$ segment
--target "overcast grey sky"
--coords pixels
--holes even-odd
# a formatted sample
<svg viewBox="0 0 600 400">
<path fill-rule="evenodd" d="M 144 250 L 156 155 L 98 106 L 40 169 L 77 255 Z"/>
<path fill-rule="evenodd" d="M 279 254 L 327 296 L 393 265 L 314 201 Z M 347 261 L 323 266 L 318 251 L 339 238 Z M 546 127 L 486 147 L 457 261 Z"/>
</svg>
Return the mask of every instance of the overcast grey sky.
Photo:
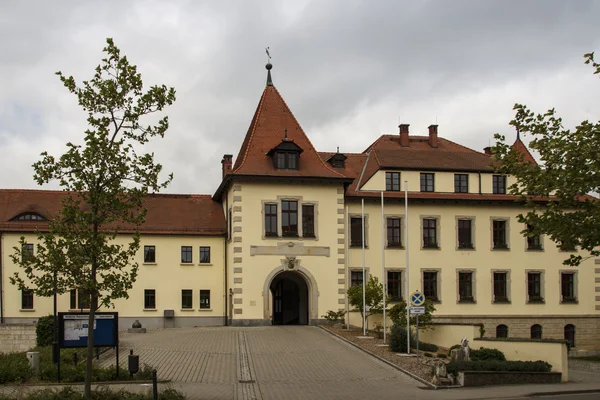
<svg viewBox="0 0 600 400">
<path fill-rule="evenodd" d="M 315 1 L 5 1 L 0 2 L 0 188 L 40 188 L 33 182 L 31 166 L 43 150 L 58 156 L 64 152 L 66 141 L 82 142 L 86 116 L 53 73 L 59 70 L 80 80 L 89 79 L 101 58 L 106 37 L 112 37 L 131 62 L 137 65 L 146 85 L 163 84 L 176 87 L 177 102 L 167 110 L 171 124 L 166 136 L 149 146 L 166 170 L 176 175 L 167 193 L 214 193 L 221 179 L 221 156 L 226 153 L 237 155 L 265 84 L 265 46 L 271 46 L 274 82 L 316 148 L 321 151 L 361 152 L 382 133 L 396 133 L 399 121 L 410 124 L 411 134 L 426 134 L 428 125 L 437 121 L 441 136 L 481 151 L 498 131 L 513 140 L 515 131 L 509 126 L 515 101 L 541 112 L 554 106 L 570 128 L 584 119 L 597 121 L 600 111 L 599 81 L 583 63 L 583 53 L 600 50 L 600 1 Z"/>
</svg>

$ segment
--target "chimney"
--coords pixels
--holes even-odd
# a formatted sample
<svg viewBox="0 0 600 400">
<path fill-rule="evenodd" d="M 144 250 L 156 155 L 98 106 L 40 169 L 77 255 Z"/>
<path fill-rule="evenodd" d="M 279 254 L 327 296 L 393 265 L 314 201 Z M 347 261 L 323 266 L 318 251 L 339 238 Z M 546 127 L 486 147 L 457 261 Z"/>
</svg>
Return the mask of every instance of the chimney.
<svg viewBox="0 0 600 400">
<path fill-rule="evenodd" d="M 229 175 L 232 171 L 232 161 L 233 155 L 229 154 L 225 154 L 221 162 L 222 164 L 222 175 L 223 179 L 228 173 Z"/>
<path fill-rule="evenodd" d="M 400 145 L 403 147 L 408 147 L 409 145 L 409 124 L 400 124 L 399 127 L 400 141 Z"/>
<path fill-rule="evenodd" d="M 431 125 L 428 127 L 429 131 L 429 143 L 431 147 L 436 148 L 438 147 L 438 125 Z"/>
</svg>

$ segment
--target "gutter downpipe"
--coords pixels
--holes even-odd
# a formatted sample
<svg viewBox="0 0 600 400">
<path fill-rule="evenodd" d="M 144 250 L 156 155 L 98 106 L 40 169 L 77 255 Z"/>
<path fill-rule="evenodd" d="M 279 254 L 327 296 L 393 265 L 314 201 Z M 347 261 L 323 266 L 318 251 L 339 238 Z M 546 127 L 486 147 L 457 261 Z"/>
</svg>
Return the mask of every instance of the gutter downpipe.
<svg viewBox="0 0 600 400">
<path fill-rule="evenodd" d="M 0 324 L 4 324 L 5 323 L 4 318 L 4 298 L 3 283 L 4 285 L 3 278 L 3 271 L 2 256 L 3 244 L 4 244 L 2 235 L 0 232 Z"/>
<path fill-rule="evenodd" d="M 406 246 L 405 255 L 406 277 L 405 289 L 406 303 L 407 332 L 407 354 L 411 354 L 410 345 L 410 319 L 409 298 L 410 294 L 409 273 L 409 247 L 408 222 L 408 181 L 404 181 L 405 189 L 404 193 L 405 197 L 405 248 Z"/>
<path fill-rule="evenodd" d="M 229 325 L 228 321 L 229 317 L 228 312 L 228 301 L 229 297 L 228 282 L 228 262 L 227 264 L 228 256 L 228 235 L 230 234 L 229 229 L 230 224 L 229 217 L 228 197 L 225 193 L 225 199 L 226 207 L 225 211 L 226 221 L 226 233 L 224 243 L 224 327 Z"/>
<path fill-rule="evenodd" d="M 350 306 L 347 292 L 350 286 L 350 274 L 349 251 L 349 208 L 346 204 L 345 215 L 345 260 L 346 266 L 346 282 L 345 291 L 346 289 L 345 297 L 346 319 L 346 329 L 350 330 L 350 317 L 349 310 Z"/>
<path fill-rule="evenodd" d="M 481 172 L 478 172 L 478 180 L 479 186 L 478 184 L 479 189 L 479 193 L 480 195 L 482 194 L 481 185 Z"/>
</svg>

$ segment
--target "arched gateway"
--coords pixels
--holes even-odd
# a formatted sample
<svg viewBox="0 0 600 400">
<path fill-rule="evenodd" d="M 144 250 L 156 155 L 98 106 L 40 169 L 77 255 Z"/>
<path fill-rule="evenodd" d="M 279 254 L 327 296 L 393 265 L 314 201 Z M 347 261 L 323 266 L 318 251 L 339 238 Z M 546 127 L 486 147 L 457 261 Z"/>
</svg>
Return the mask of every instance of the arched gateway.
<svg viewBox="0 0 600 400">
<path fill-rule="evenodd" d="M 297 270 L 292 271 L 281 268 L 277 268 L 270 273 L 265 282 L 263 297 L 264 305 L 264 318 L 270 321 L 272 325 L 307 325 L 318 319 L 317 306 L 318 293 L 316 282 L 310 273 L 301 267 Z"/>
</svg>

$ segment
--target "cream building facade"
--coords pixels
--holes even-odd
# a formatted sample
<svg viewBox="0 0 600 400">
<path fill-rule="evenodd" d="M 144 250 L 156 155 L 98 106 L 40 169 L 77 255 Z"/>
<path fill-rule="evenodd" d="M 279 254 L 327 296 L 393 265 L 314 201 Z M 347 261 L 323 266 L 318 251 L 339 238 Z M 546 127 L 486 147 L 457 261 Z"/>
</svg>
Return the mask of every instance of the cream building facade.
<svg viewBox="0 0 600 400">
<path fill-rule="evenodd" d="M 400 125 L 398 134 L 381 136 L 362 153 L 318 153 L 272 82 L 269 63 L 267 83 L 234 164 L 232 155 L 223 156 L 223 180 L 213 195 L 158 195 L 147 197 L 148 221 L 142 230 L 138 278 L 128 299 L 115 302 L 122 329 L 138 319 L 145 327 L 296 324 L 317 324 L 329 310 L 346 309 L 346 289 L 363 281 L 362 214 L 364 201 L 365 271 L 383 281 L 393 301 L 406 300 L 407 250 L 410 293 L 419 290 L 436 303 L 436 322 L 483 324 L 487 336 L 568 339 L 576 349 L 600 349 L 600 262 L 590 258 L 577 268 L 565 267 L 562 262 L 574 249 L 563 249 L 546 237 L 525 237 L 522 232 L 528 228 L 518 222 L 517 215 L 526 209 L 506 192 L 513 179 L 495 175 L 489 151 L 478 152 L 437 136 L 439 127 L 432 125 L 425 136 L 410 135 L 408 124 Z M 9 257 L 22 234 L 35 243 L 34 229 L 42 229 L 60 205 L 60 192 L 11 190 L 0 190 L 1 323 L 30 323 L 52 311 L 52 300 L 20 292 L 7 280 L 17 269 Z M 75 290 L 59 297 L 59 311 L 85 309 L 85 302 Z M 519 138 L 513 145 L 531 161 L 535 162 Z M 404 199 L 405 181 L 408 188 L 408 211 Z"/>
</svg>

